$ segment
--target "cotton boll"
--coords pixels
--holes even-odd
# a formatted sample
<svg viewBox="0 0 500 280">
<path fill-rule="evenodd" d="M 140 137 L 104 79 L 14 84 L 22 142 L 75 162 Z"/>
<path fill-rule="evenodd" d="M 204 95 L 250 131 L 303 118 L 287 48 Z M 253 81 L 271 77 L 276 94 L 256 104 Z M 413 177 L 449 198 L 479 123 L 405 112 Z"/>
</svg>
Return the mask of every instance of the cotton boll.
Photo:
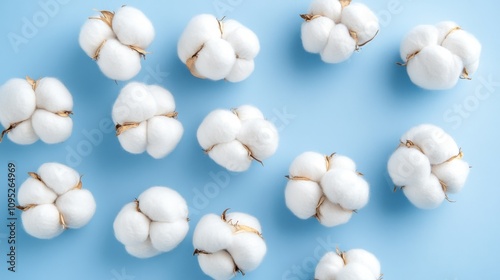
<svg viewBox="0 0 500 280">
<path fill-rule="evenodd" d="M 244 121 L 237 136 L 237 139 L 251 150 L 253 156 L 258 159 L 261 160 L 267 159 L 275 153 L 278 146 L 279 137 L 278 132 L 274 124 L 266 120 L 258 119 Z"/>
<path fill-rule="evenodd" d="M 156 110 L 155 115 L 160 115 L 175 111 L 175 101 L 173 96 L 170 91 L 169 91 L 162 87 L 158 85 L 149 85 L 147 87 L 151 95 L 155 100 L 156 106 Z"/>
<path fill-rule="evenodd" d="M 88 223 L 94 215 L 96 207 L 95 201 L 91 192 L 85 189 L 75 189 L 69 191 L 57 198 L 56 205 L 58 209 L 64 218 L 65 226 L 69 228 L 78 228 L 82 227 Z"/>
<path fill-rule="evenodd" d="M 53 162 L 43 164 L 38 168 L 37 173 L 43 183 L 57 194 L 61 195 L 74 188 L 78 186 L 80 182 L 80 176 L 77 171 L 65 165 L 59 163 Z"/>
<path fill-rule="evenodd" d="M 357 263 L 363 265 L 369 269 L 375 277 L 376 278 L 378 278 L 381 274 L 381 270 L 380 263 L 376 257 L 371 253 L 365 250 L 361 249 L 351 249 L 344 254 L 346 262 L 349 264 L 350 263 Z"/>
<path fill-rule="evenodd" d="M 203 77 L 213 80 L 220 80 L 225 78 L 231 71 L 236 59 L 235 53 L 233 47 L 226 41 L 220 38 L 214 38 L 207 41 L 198 53 L 195 65 L 197 72 Z"/>
<path fill-rule="evenodd" d="M 347 223 L 351 219 L 353 212 L 352 210 L 348 210 L 344 209 L 338 204 L 330 202 L 328 199 L 325 199 L 323 203 L 319 206 L 318 210 L 318 214 L 317 218 L 321 224 L 327 227 L 332 227 Z"/>
<path fill-rule="evenodd" d="M 326 157 L 316 152 L 304 152 L 294 159 L 289 168 L 290 177 L 304 177 L 316 182 L 319 182 L 324 174 L 325 174 L 327 170 Z"/>
<path fill-rule="evenodd" d="M 176 220 L 178 221 L 168 223 L 164 222 L 152 222 L 150 225 L 150 239 L 152 244 L 154 248 L 162 252 L 167 252 L 172 250 L 180 244 L 184 239 L 188 232 L 189 227 L 187 220 Z"/>
<path fill-rule="evenodd" d="M 444 163 L 432 166 L 432 173 L 443 182 L 446 186 L 447 192 L 452 193 L 458 193 L 464 186 L 470 170 L 468 163 L 459 158 Z"/>
<path fill-rule="evenodd" d="M 133 7 L 127 6 L 123 6 L 113 15 L 112 26 L 113 30 L 120 42 L 125 45 L 130 45 L 139 47 L 143 49 L 147 48 L 153 40 L 155 36 L 155 31 L 151 21 L 147 18 L 143 12 Z"/>
<path fill-rule="evenodd" d="M 455 156 L 460 152 L 458 146 L 451 136 L 443 130 L 436 126 L 430 125 L 424 127 L 420 130 L 415 133 L 412 140 L 423 152 L 427 156 L 429 160 L 430 164 L 439 164 L 444 162 Z"/>
<path fill-rule="evenodd" d="M 431 174 L 426 180 L 418 184 L 410 184 L 406 185 L 403 189 L 404 194 L 410 201 L 413 204 L 419 208 L 426 209 L 430 209 L 437 208 L 444 200 L 446 196 L 439 181 L 437 177 Z"/>
<path fill-rule="evenodd" d="M 248 226 L 256 230 L 261 233 L 262 231 L 261 226 L 257 218 L 254 217 L 245 213 L 239 212 L 230 212 L 225 214 L 226 220 L 232 224 L 236 224 Z"/>
<path fill-rule="evenodd" d="M 193 244 L 195 248 L 208 252 L 217 252 L 224 249 L 229 247 L 233 240 L 233 233 L 231 227 L 227 223 L 222 220 L 220 216 L 213 214 L 207 214 L 201 218 L 196 227 L 193 234 Z"/>
<path fill-rule="evenodd" d="M 377 16 L 365 5 L 360 3 L 351 3 L 342 10 L 342 15 L 341 22 L 346 25 L 349 30 L 355 32 L 357 37 L 357 44 L 362 45 L 374 38 L 377 33 L 379 29 L 379 24 Z"/>
<path fill-rule="evenodd" d="M 89 57 L 94 58 L 99 47 L 103 42 L 110 39 L 115 38 L 115 34 L 108 24 L 101 20 L 97 19 L 100 16 L 96 16 L 87 20 L 82 27 L 80 31 L 79 38 L 79 45 Z"/>
<path fill-rule="evenodd" d="M 319 17 L 303 22 L 301 28 L 301 37 L 303 46 L 306 51 L 312 53 L 320 53 L 324 49 L 328 42 L 331 31 L 335 25 L 332 19 L 325 17 Z"/>
<path fill-rule="evenodd" d="M 218 251 L 213 253 L 207 254 L 198 254 L 198 262 L 203 272 L 214 279 L 221 280 L 232 279 L 235 275 L 235 265 L 233 260 L 230 254 L 226 251 Z"/>
<path fill-rule="evenodd" d="M 181 123 L 175 119 L 170 118 L 162 116 L 158 116 L 152 118 L 148 120 L 147 125 L 147 151 L 152 157 L 157 159 L 162 158 L 169 154 L 178 144 L 183 134 L 183 128 Z"/>
<path fill-rule="evenodd" d="M 227 250 L 233 259 L 236 265 L 239 269 L 245 273 L 251 271 L 255 269 L 259 266 L 263 259 L 266 253 L 267 249 L 266 245 L 262 238 L 258 234 L 247 232 L 242 233 L 238 233 L 233 236 L 233 241 L 227 249 Z"/>
<path fill-rule="evenodd" d="M 400 47 L 400 51 L 401 59 L 406 62 L 409 56 L 416 53 L 420 51 L 427 46 L 436 45 L 438 44 L 438 40 L 439 34 L 438 30 L 435 26 L 431 25 L 418 25 L 409 32 L 403 40 Z"/>
<path fill-rule="evenodd" d="M 320 260 L 316 267 L 314 279 L 321 280 L 326 280 L 335 279 L 335 277 L 344 266 L 344 262 L 342 258 L 338 254 L 334 252 L 327 252 Z"/>
<path fill-rule="evenodd" d="M 73 107 L 73 100 L 71 94 L 65 86 L 58 79 L 46 77 L 37 81 L 37 85 L 35 90 L 36 102 L 37 107 L 55 113 L 63 111 L 72 111 Z"/>
<path fill-rule="evenodd" d="M 325 0 L 315 0 L 311 2 L 309 9 L 309 13 L 312 14 L 317 15 L 321 15 L 327 17 L 333 21 L 337 23 L 340 22 L 342 10 L 342 7 L 339 1 Z"/>
<path fill-rule="evenodd" d="M 118 214 L 114 220 L 113 227 L 116 239 L 122 243 L 128 246 L 135 246 L 140 244 L 144 242 L 148 239 L 149 231 L 150 220 L 142 213 L 137 211 L 137 207 L 136 203 L 132 202 L 125 205 Z M 138 249 L 145 248 L 142 246 L 136 248 L 138 251 L 133 250 L 134 252 L 143 251 Z"/>
<path fill-rule="evenodd" d="M 450 31 L 452 31 L 460 28 L 458 24 L 452 21 L 443 21 L 436 24 L 435 27 L 437 29 L 438 35 L 438 44 L 441 45 L 448 34 L 449 36 Z"/>
<path fill-rule="evenodd" d="M 349 263 L 341 270 L 340 270 L 335 279 L 338 280 L 374 280 L 378 279 L 379 275 L 373 275 L 369 268 L 361 264 L 357 263 Z"/>
<path fill-rule="evenodd" d="M 21 216 L 24 229 L 25 229 L 28 234 L 37 238 L 44 239 L 50 239 L 55 237 L 61 234 L 64 229 L 60 222 L 60 215 L 58 210 L 54 204 L 44 204 L 31 208 L 30 208 L 23 212 Z"/>
<path fill-rule="evenodd" d="M 141 122 L 154 116 L 157 110 L 156 99 L 150 92 L 147 85 L 137 82 L 129 83 L 122 89 L 113 106 L 113 110 L 112 114 L 113 120 L 116 123 L 122 124 L 126 122 Z"/>
<path fill-rule="evenodd" d="M 64 116 L 60 116 L 51 112 L 41 109 L 36 109 L 32 116 L 32 126 L 34 131 L 41 140 L 46 143 L 51 144 L 60 143 L 68 139 L 71 135 L 73 124 L 73 122 L 71 118 Z"/>
<path fill-rule="evenodd" d="M 342 208 L 352 210 L 360 209 L 368 203 L 369 197 L 369 185 L 361 176 L 349 170 L 341 169 L 335 169 L 327 172 L 323 177 L 321 181 L 321 185 L 326 196 L 331 202 L 339 204 Z"/>
<path fill-rule="evenodd" d="M 206 14 L 202 14 L 192 18 L 184 30 L 179 40 L 177 48 L 179 58 L 184 64 L 190 58 L 196 54 L 203 46 L 206 42 L 213 38 L 221 38 L 221 32 L 219 28 L 219 23 L 215 16 Z"/>
<path fill-rule="evenodd" d="M 33 120 L 29 119 L 20 123 L 13 129 L 7 134 L 8 138 L 13 142 L 17 144 L 23 145 L 27 145 L 35 143 L 39 138 L 35 132 L 32 125 L 32 121 Z"/>
<path fill-rule="evenodd" d="M 250 167 L 252 160 L 247 149 L 237 140 L 234 140 L 229 142 L 216 145 L 212 149 L 208 154 L 210 158 L 214 160 L 216 163 L 230 171 L 237 172 L 241 172 L 246 170 Z"/>
<path fill-rule="evenodd" d="M 479 41 L 471 34 L 463 30 L 455 30 L 450 33 L 444 40 L 441 45 L 452 53 L 460 57 L 466 67 L 475 63 L 479 61 L 481 50 L 481 45 Z"/>
<path fill-rule="evenodd" d="M 260 50 L 260 46 L 259 41 L 257 35 L 253 31 L 237 22 L 234 20 L 228 20 L 224 22 L 224 30 L 222 38 L 228 42 L 232 46 L 235 53 L 237 57 L 246 60 L 252 60 L 256 57 Z M 233 26 L 232 30 L 228 33 L 228 26 Z"/>
<path fill-rule="evenodd" d="M 225 79 L 230 82 L 239 82 L 244 80 L 250 76 L 254 70 L 255 65 L 254 64 L 254 60 L 249 60 L 238 58 L 237 58 L 230 72 L 226 77 Z"/>
<path fill-rule="evenodd" d="M 232 111 L 237 115 L 237 116 L 241 122 L 252 119 L 264 119 L 264 116 L 261 111 L 257 108 L 253 106 L 249 105 L 242 105 Z"/>
<path fill-rule="evenodd" d="M 16 78 L 8 80 L 5 84 L 0 87 L 0 121 L 5 128 L 7 128 L 12 124 L 29 119 L 33 113 L 36 107 L 36 97 L 30 84 L 25 80 Z"/>
<path fill-rule="evenodd" d="M 390 156 L 387 167 L 389 174 L 393 182 L 397 186 L 405 186 L 426 178 L 430 174 L 431 170 L 429 159 L 423 153 L 416 149 L 404 147 L 400 147 Z"/>
<path fill-rule="evenodd" d="M 339 63 L 344 61 L 348 59 L 353 53 L 356 49 L 356 41 L 351 37 L 348 28 L 343 24 L 336 24 L 331 30 L 328 40 L 327 44 L 321 52 L 321 56 L 322 60 L 328 63 Z"/>
<path fill-rule="evenodd" d="M 296 216 L 301 219 L 307 219 L 315 215 L 316 215 L 316 208 L 320 200 L 323 193 L 320 186 L 315 182 L 311 181 L 299 180 L 290 180 L 287 184 L 285 191 L 285 199 L 286 205 L 292 212 Z"/>
<path fill-rule="evenodd" d="M 206 150 L 216 144 L 221 143 L 229 142 L 235 139 L 238 132 L 241 128 L 241 122 L 236 115 L 229 111 L 219 109 L 211 112 L 206 116 L 200 125 L 197 131 L 197 138 L 199 143 L 202 148 Z"/>
<path fill-rule="evenodd" d="M 125 248 L 128 253 L 133 256 L 141 259 L 150 258 L 160 254 L 161 252 L 154 248 L 152 244 L 150 239 L 149 238 L 147 239 L 141 243 L 132 245 L 126 245 Z"/>
<path fill-rule="evenodd" d="M 346 169 L 355 172 L 356 170 L 356 165 L 354 161 L 348 157 L 342 155 L 334 154 L 329 160 L 329 169 L 327 170 L 338 169 Z"/>
<path fill-rule="evenodd" d="M 122 81 L 131 79 L 138 74 L 141 68 L 140 57 L 139 53 L 133 50 L 129 47 L 122 44 L 117 39 L 108 39 L 104 44 L 100 50 L 98 59 L 97 60 L 97 64 L 104 75 L 111 79 Z"/>
<path fill-rule="evenodd" d="M 149 219 L 160 222 L 173 222 L 177 220 L 187 220 L 188 210 L 186 202 L 180 194 L 174 190 L 166 187 L 154 186 L 141 193 L 138 198 L 140 211 L 148 217 Z"/>
<path fill-rule="evenodd" d="M 24 206 L 24 207 L 31 204 L 35 205 L 38 204 L 51 204 L 57 199 L 57 194 L 50 189 L 46 187 L 44 183 L 39 180 L 30 177 L 25 181 L 23 182 L 18 191 L 18 201 L 19 205 Z"/>
<path fill-rule="evenodd" d="M 147 131 L 148 122 L 141 122 L 137 127 L 128 129 L 124 131 L 119 135 L 118 134 L 118 139 L 122 147 L 128 152 L 134 154 L 138 154 L 142 153 L 146 150 L 148 146 Z"/>
</svg>

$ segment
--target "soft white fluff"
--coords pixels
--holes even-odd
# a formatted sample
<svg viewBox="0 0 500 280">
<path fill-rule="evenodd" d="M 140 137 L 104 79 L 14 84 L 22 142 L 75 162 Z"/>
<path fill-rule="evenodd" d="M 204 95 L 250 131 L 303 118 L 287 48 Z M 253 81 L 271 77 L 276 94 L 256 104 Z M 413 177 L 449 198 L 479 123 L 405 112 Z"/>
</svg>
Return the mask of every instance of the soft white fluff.
<svg viewBox="0 0 500 280">
<path fill-rule="evenodd" d="M 97 60 L 97 63 L 104 75 L 111 79 L 118 80 L 129 80 L 138 74 L 141 68 L 140 57 L 146 54 L 146 50 L 153 40 L 155 35 L 155 30 L 150 20 L 139 10 L 133 7 L 127 6 L 123 6 L 115 13 L 107 11 L 102 11 L 101 14 L 91 17 L 85 22 L 80 31 L 79 38 L 79 43 L 81 47 L 89 57 Z"/>
<path fill-rule="evenodd" d="M 379 24 L 377 16 L 365 5 L 360 3 L 350 3 L 343 8 L 339 0 L 314 0 L 310 5 L 308 14 L 302 16 L 305 20 L 301 27 L 301 37 L 303 46 L 306 51 L 312 53 L 319 53 L 323 61 L 329 63 L 339 63 L 349 59 L 357 48 L 367 43 L 375 37 L 379 29 Z"/>
<path fill-rule="evenodd" d="M 362 249 L 353 249 L 346 252 L 327 252 L 321 259 L 316 267 L 315 274 L 315 279 L 320 280 L 338 279 L 345 280 L 375 280 L 380 279 L 381 273 L 380 264 L 377 258 L 371 253 Z"/>
<path fill-rule="evenodd" d="M 212 80 L 220 80 L 224 79 L 231 82 L 239 82 L 244 80 L 250 76 L 254 69 L 254 59 L 260 51 L 260 46 L 258 38 L 255 33 L 235 20 L 217 20 L 214 15 L 202 14 L 192 18 L 184 30 L 178 42 L 177 49 L 178 55 L 180 59 L 189 69 L 194 76 L 201 78 L 206 78 Z"/>
<path fill-rule="evenodd" d="M 361 174 L 357 172 L 355 163 L 349 158 L 345 156 L 334 154 L 330 156 L 326 156 L 315 152 L 304 152 L 295 158 L 291 164 L 289 170 L 288 182 L 285 191 L 285 201 L 288 208 L 300 219 L 307 219 L 311 217 L 316 217 L 323 226 L 331 227 L 348 222 L 352 215 L 353 211 L 363 208 L 369 202 L 369 185 L 363 178 Z"/>
<path fill-rule="evenodd" d="M 400 145 L 389 159 L 387 166 L 390 177 L 395 185 L 402 188 L 404 193 L 415 206 L 425 209 L 430 209 L 438 207 L 447 196 L 448 193 L 456 193 L 460 191 L 465 184 L 469 171 L 469 164 L 462 159 L 462 153 L 453 138 L 442 129 L 436 126 L 429 124 L 423 124 L 414 127 L 407 131 L 400 139 Z"/>
<path fill-rule="evenodd" d="M 170 251 L 177 247 L 184 239 L 189 229 L 188 220 L 188 210 L 186 202 L 182 196 L 173 189 L 161 186 L 154 186 L 141 193 L 136 201 L 126 204 L 117 215 L 114 221 L 113 226 L 116 239 L 124 245 L 126 250 L 129 254 L 138 258 L 149 258 L 157 255 L 161 253 Z"/>
<path fill-rule="evenodd" d="M 182 137 L 184 131 L 181 123 L 176 119 L 175 104 L 173 95 L 167 90 L 157 85 L 148 85 L 137 82 L 130 82 L 122 89 L 113 106 L 112 115 L 113 120 L 116 125 L 126 127 L 123 131 L 117 129 L 118 139 L 122 147 L 127 151 L 134 154 L 139 154 L 147 151 L 148 154 L 157 159 L 165 157 L 174 150 Z"/>
<path fill-rule="evenodd" d="M 446 21 L 433 25 L 420 25 L 413 28 L 406 36 L 401 43 L 400 50 L 400 54 L 407 67 L 408 74 L 413 83 L 425 89 L 434 90 L 450 89 L 455 86 L 459 78 L 463 77 L 467 78 L 476 71 L 479 65 L 481 46 L 480 42 L 471 34 L 460 28 L 456 23 L 450 21 Z"/>
<path fill-rule="evenodd" d="M 40 139 L 44 142 L 49 144 L 53 144 L 62 142 L 69 138 L 72 132 L 73 123 L 69 115 L 71 113 L 73 106 L 72 96 L 66 87 L 58 80 L 54 78 L 47 77 L 34 81 L 14 78 L 7 81 L 0 89 L 0 122 L 4 128 L 10 140 L 18 144 L 25 145 L 31 144 Z M 6 130 L 10 128 L 10 132 Z"/>
<path fill-rule="evenodd" d="M 278 132 L 274 124 L 264 119 L 262 112 L 256 107 L 249 105 L 244 105 L 231 111 L 229 110 L 218 109 L 211 112 L 206 116 L 198 128 L 197 133 L 197 138 L 200 145 L 216 163 L 231 171 L 239 172 L 247 170 L 250 166 L 252 160 L 262 161 L 272 156 L 276 151 L 278 147 L 279 137 Z"/>
<path fill-rule="evenodd" d="M 256 269 L 262 261 L 267 251 L 267 247 L 261 235 L 262 232 L 260 223 L 256 218 L 248 214 L 236 212 L 227 213 L 227 209 L 220 217 L 214 214 L 207 214 L 201 218 L 195 229 L 193 237 L 193 243 L 198 259 L 199 264 L 203 272 L 214 279 L 230 279 L 234 277 L 236 272 L 246 273 Z"/>
<path fill-rule="evenodd" d="M 23 183 L 19 189 L 18 196 L 18 203 L 23 212 L 21 217 L 23 225 L 27 233 L 37 238 L 48 239 L 55 237 L 62 233 L 65 228 L 75 229 L 83 227 L 90 221 L 94 214 L 96 209 L 96 204 L 93 195 L 89 190 L 83 189 L 78 172 L 69 167 L 59 163 L 44 163 L 36 173 L 30 173 L 30 177 Z"/>
</svg>

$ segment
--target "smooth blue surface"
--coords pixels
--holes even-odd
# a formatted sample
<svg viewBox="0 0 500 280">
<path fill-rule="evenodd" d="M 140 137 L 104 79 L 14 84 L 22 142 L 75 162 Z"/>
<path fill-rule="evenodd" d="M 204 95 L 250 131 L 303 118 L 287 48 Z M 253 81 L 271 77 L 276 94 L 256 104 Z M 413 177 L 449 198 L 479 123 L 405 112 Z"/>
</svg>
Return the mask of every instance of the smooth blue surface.
<svg viewBox="0 0 500 280">
<path fill-rule="evenodd" d="M 79 29 L 94 8 L 113 10 L 126 3 L 118 1 L 66 1 L 44 22 L 42 4 L 51 0 L 3 2 L 0 23 L 0 84 L 14 77 L 57 77 L 69 88 L 74 98 L 74 129 L 71 138 L 62 144 L 48 145 L 39 142 L 30 146 L 18 146 L 6 139 L 0 146 L 0 279 L 111 279 L 115 280 L 166 279 L 205 279 L 192 252 L 192 231 L 203 213 L 221 213 L 226 208 L 249 213 L 260 219 L 268 249 L 265 259 L 257 270 L 236 279 L 312 279 L 315 265 L 325 250 L 363 248 L 375 253 L 382 264 L 384 279 L 408 280 L 435 279 L 445 280 L 500 279 L 498 264 L 500 257 L 500 192 L 498 179 L 500 82 L 485 87 L 485 80 L 500 81 L 498 27 L 498 2 L 385 0 L 370 1 L 369 6 L 379 14 L 382 27 L 378 36 L 347 62 L 336 65 L 323 64 L 318 56 L 306 53 L 301 47 L 299 14 L 306 11 L 310 1 L 256 1 L 244 0 L 174 1 L 130 1 L 126 4 L 140 8 L 153 22 L 157 34 L 140 74 L 132 80 L 161 84 L 174 94 L 185 133 L 176 150 L 163 160 L 155 160 L 147 155 L 130 155 L 122 149 L 109 125 L 112 105 L 124 82 L 115 83 L 102 75 L 94 61 L 87 57 L 78 45 Z M 53 240 L 39 240 L 27 235 L 17 221 L 17 273 L 7 272 L 7 162 L 16 162 L 18 186 L 44 162 L 56 161 L 70 165 L 83 174 L 84 187 L 92 191 L 97 203 L 97 212 L 89 224 L 80 230 L 69 230 Z M 473 166 L 466 186 L 460 194 L 451 196 L 457 203 L 445 203 L 436 210 L 426 211 L 413 207 L 401 193 L 394 193 L 386 171 L 387 159 L 398 143 L 399 136 L 413 125 L 429 122 L 441 126 L 453 136 L 465 154 L 465 159 Z M 285 176 L 292 159 L 308 149 L 327 154 L 335 152 L 352 157 L 371 185 L 371 201 L 347 225 L 326 229 L 313 219 L 302 221 L 293 216 L 284 203 Z M 414 25 L 438 22 L 442 20 L 453 20 L 475 35 L 483 44 L 481 66 L 471 81 L 460 81 L 456 88 L 441 92 L 424 91 L 411 84 L 404 68 L 395 65 L 399 60 L 399 42 Z M 213 82 L 193 78 L 175 55 L 177 41 L 189 18 L 200 13 L 212 13 L 219 17 L 235 18 L 253 30 L 259 36 L 261 48 L 253 75 L 243 83 Z M 175 189 L 185 197 L 191 209 L 190 233 L 175 251 L 146 260 L 134 259 L 113 236 L 112 223 L 120 208 L 152 185 L 166 185 Z M 237 174 L 229 173 L 217 165 L 202 152 L 196 140 L 196 129 L 206 114 L 216 108 L 229 108 L 248 103 L 256 105 L 279 128 L 281 140 L 278 152 L 261 166 L 255 163 L 248 172 Z M 8 38 L 10 32 L 21 36 L 24 19 L 33 22 L 34 15 L 42 26 L 23 43 L 14 48 Z M 455 111 L 460 105 L 466 109 L 460 114 Z"/>
</svg>

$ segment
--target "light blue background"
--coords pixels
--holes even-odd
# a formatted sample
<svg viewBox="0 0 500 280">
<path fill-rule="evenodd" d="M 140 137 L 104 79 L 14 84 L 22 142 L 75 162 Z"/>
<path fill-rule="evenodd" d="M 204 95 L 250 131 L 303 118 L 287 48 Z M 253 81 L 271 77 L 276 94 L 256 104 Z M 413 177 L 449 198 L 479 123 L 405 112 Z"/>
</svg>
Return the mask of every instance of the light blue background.
<svg viewBox="0 0 500 280">
<path fill-rule="evenodd" d="M 192 0 L 171 2 L 163 1 L 65 1 L 46 22 L 38 22 L 40 26 L 34 35 L 15 48 L 8 40 L 9 33 L 22 34 L 23 18 L 32 21 L 44 11 L 38 1 L 4 1 L 0 23 L 0 84 L 14 77 L 57 77 L 69 88 L 74 98 L 73 135 L 63 144 L 47 145 L 39 142 L 30 146 L 18 146 L 6 139 L 0 145 L 0 279 L 112 279 L 116 280 L 147 279 L 205 279 L 192 252 L 192 231 L 203 213 L 221 213 L 226 208 L 249 213 L 260 219 L 269 250 L 261 266 L 240 279 L 312 279 L 314 267 L 325 250 L 363 248 L 375 253 L 381 262 L 384 279 L 408 280 L 435 279 L 445 280 L 500 279 L 498 264 L 500 257 L 500 191 L 498 183 L 500 144 L 499 83 L 486 88 L 484 80 L 500 81 L 498 25 L 498 2 L 384 0 L 370 1 L 369 5 L 380 17 L 382 27 L 378 36 L 347 62 L 336 65 L 323 64 L 318 56 L 306 53 L 301 47 L 299 14 L 306 12 L 309 1 Z M 79 29 L 94 8 L 114 10 L 124 3 L 142 10 L 153 22 L 157 34 L 140 74 L 132 80 L 161 84 L 174 94 L 185 133 L 176 150 L 163 160 L 155 160 L 147 155 L 130 155 L 121 148 L 114 134 L 100 124 L 109 124 L 112 105 L 124 82 L 115 83 L 102 75 L 94 61 L 87 57 L 78 45 Z M 80 230 L 69 230 L 53 240 L 39 240 L 27 235 L 18 219 L 17 240 L 17 273 L 8 273 L 6 264 L 7 164 L 10 160 L 17 164 L 18 186 L 44 162 L 55 161 L 68 164 L 83 174 L 84 187 L 92 191 L 97 203 L 97 212 L 89 224 Z M 453 136 L 465 154 L 465 159 L 473 166 L 466 186 L 460 194 L 451 196 L 457 203 L 445 203 L 436 210 L 424 211 L 413 207 L 401 193 L 394 193 L 386 171 L 386 163 L 401 134 L 412 126 L 428 122 L 441 126 Z M 347 225 L 326 229 L 313 219 L 306 221 L 299 220 L 286 208 L 283 195 L 290 161 L 308 149 L 327 154 L 335 152 L 352 157 L 371 185 L 371 201 Z M 411 84 L 404 68 L 397 66 L 400 40 L 414 25 L 437 22 L 452 19 L 477 36 L 483 45 L 481 65 L 471 81 L 460 81 L 455 89 L 439 92 L 424 91 Z M 177 40 L 189 19 L 198 13 L 209 13 L 239 20 L 259 36 L 261 48 L 253 75 L 243 83 L 214 82 L 193 78 L 176 56 Z M 191 209 L 190 232 L 180 246 L 171 252 L 146 260 L 130 257 L 113 235 L 112 223 L 120 208 L 152 185 L 166 185 L 175 189 L 185 197 Z M 196 139 L 196 129 L 206 114 L 215 108 L 229 108 L 248 103 L 256 105 L 280 130 L 280 145 L 276 154 L 261 166 L 255 163 L 246 173 L 230 174 L 210 160 L 201 150 Z M 458 105 L 467 109 L 461 116 L 455 110 Z M 199 194 L 206 192 L 211 196 L 204 199 Z M 214 180 L 214 173 L 223 181 Z"/>
</svg>

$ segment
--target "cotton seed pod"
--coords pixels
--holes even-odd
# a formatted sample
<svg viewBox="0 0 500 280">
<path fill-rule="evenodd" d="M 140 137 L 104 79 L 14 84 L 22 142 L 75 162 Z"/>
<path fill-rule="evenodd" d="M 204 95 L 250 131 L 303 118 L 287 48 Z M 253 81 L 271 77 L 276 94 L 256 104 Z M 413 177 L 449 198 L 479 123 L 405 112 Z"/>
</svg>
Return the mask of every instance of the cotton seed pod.
<svg viewBox="0 0 500 280">
<path fill-rule="evenodd" d="M 23 211 L 21 217 L 23 226 L 27 233 L 37 238 L 44 239 L 50 239 L 55 237 L 62 233 L 65 229 L 76 229 L 85 226 L 91 219 L 95 212 L 96 204 L 92 194 L 89 190 L 82 188 L 81 176 L 73 169 L 65 165 L 52 162 L 54 163 L 45 163 L 39 167 L 38 171 L 29 173 L 29 178 L 25 180 L 19 189 L 18 194 L 18 204 L 17 208 Z"/>
<path fill-rule="evenodd" d="M 362 249 L 353 249 L 346 252 L 342 252 L 337 249 L 337 252 L 328 252 L 323 256 L 316 267 L 314 279 L 319 280 L 337 279 L 344 280 L 378 280 L 382 278 L 380 263 L 376 257 L 371 253 Z"/>
<path fill-rule="evenodd" d="M 146 50 L 153 40 L 155 36 L 155 30 L 150 20 L 145 16 L 143 12 L 133 7 L 127 6 L 122 6 L 116 13 L 108 11 L 100 11 L 100 15 L 89 17 L 80 30 L 79 39 L 79 43 L 81 47 L 87 55 L 96 61 L 100 69 L 104 75 L 111 79 L 124 81 L 132 78 L 138 74 L 141 68 L 140 58 L 147 54 Z"/>
<path fill-rule="evenodd" d="M 165 252 L 171 251 L 179 245 L 185 237 L 189 229 L 188 208 L 186 202 L 182 196 L 174 190 L 167 187 L 158 186 L 154 186 L 143 192 L 136 200 L 125 205 L 116 216 L 113 224 L 114 232 L 116 239 L 124 245 L 126 250 L 129 254 L 138 258 L 149 258 Z"/>
<path fill-rule="evenodd" d="M 378 19 L 374 13 L 365 5 L 360 3 L 351 3 L 351 0 L 313 0 L 309 8 L 309 13 L 300 15 L 305 20 L 301 27 L 301 37 L 303 46 L 306 51 L 312 53 L 319 53 L 323 61 L 327 63 L 339 63 L 349 59 L 354 52 L 374 39 L 379 30 L 379 24 Z"/>
<path fill-rule="evenodd" d="M 65 86 L 56 78 L 47 77 L 36 80 L 26 77 L 26 79 L 12 78 L 0 87 L 0 122 L 4 128 L 0 136 L 0 143 L 5 135 L 16 144 L 25 145 L 33 144 L 39 139 L 46 143 L 51 144 L 59 143 L 68 139 L 72 132 L 73 122 L 70 116 L 72 114 L 73 102 L 72 96 Z"/>
<path fill-rule="evenodd" d="M 448 201 L 448 193 L 456 193 L 460 191 L 465 184 L 470 169 L 468 163 L 463 160 L 463 153 L 451 136 L 439 127 L 428 124 L 422 124 L 412 128 L 403 135 L 400 139 L 400 145 L 390 157 L 387 166 L 389 174 L 395 186 L 395 190 L 400 187 L 409 200 L 416 206 L 423 209 L 430 209 L 438 207 L 446 198 Z"/>
<path fill-rule="evenodd" d="M 237 172 L 241 172 L 246 170 L 250 167 L 252 160 L 262 163 L 262 161 L 272 156 L 277 149 L 279 140 L 278 132 L 274 124 L 264 119 L 262 112 L 254 106 L 244 105 L 235 109 L 229 110 L 218 109 L 211 112 L 204 118 L 197 131 L 197 138 L 200 145 L 207 154 L 218 164 L 231 171 Z"/>
<path fill-rule="evenodd" d="M 116 134 L 121 145 L 126 151 L 135 154 L 146 152 L 154 158 L 159 159 L 164 157 L 174 150 L 182 137 L 183 133 L 183 126 L 177 119 L 177 113 L 175 110 L 175 103 L 173 95 L 167 90 L 157 85 L 147 85 L 136 82 L 129 82 L 121 91 L 114 104 L 112 112 L 112 117 L 116 127 Z"/>
<path fill-rule="evenodd" d="M 414 84 L 425 89 L 434 90 L 441 90 L 453 88 L 457 83 L 459 78 L 470 80 L 470 76 L 476 71 L 479 65 L 481 46 L 480 42 L 471 34 L 465 31 L 456 23 L 449 21 L 445 21 L 434 25 L 418 25 L 409 32 L 403 40 L 400 47 L 400 51 L 401 59 L 405 62 L 401 64 L 406 66 L 409 77 Z"/>
<path fill-rule="evenodd" d="M 224 79 L 231 82 L 239 82 L 244 80 L 249 77 L 254 70 L 254 59 L 259 52 L 260 48 L 259 40 L 255 33 L 235 20 L 219 20 L 212 15 L 206 14 L 201 14 L 192 18 L 184 30 L 179 40 L 177 48 L 179 58 L 188 68 L 193 76 L 204 79 L 217 80 Z"/>
<path fill-rule="evenodd" d="M 228 208 L 220 216 L 213 214 L 207 214 L 201 218 L 196 227 L 193 236 L 193 244 L 195 248 L 194 254 L 197 255 L 199 264 L 203 272 L 214 279 L 221 280 L 233 278 L 238 272 L 244 274 L 256 269 L 262 261 L 266 253 L 267 248 L 262 235 L 261 225 L 256 218 L 247 214 L 238 212 L 227 213 Z"/>
<path fill-rule="evenodd" d="M 346 223 L 349 221 L 353 213 L 362 208 L 369 202 L 369 185 L 364 179 L 361 173 L 357 172 L 355 163 L 349 158 L 345 156 L 334 154 L 327 156 L 314 152 L 305 152 L 294 159 L 289 168 L 289 172 L 287 185 L 285 189 L 285 201 L 287 206 L 295 216 L 301 219 L 306 219 L 314 217 L 324 226 L 331 227 Z"/>
</svg>

